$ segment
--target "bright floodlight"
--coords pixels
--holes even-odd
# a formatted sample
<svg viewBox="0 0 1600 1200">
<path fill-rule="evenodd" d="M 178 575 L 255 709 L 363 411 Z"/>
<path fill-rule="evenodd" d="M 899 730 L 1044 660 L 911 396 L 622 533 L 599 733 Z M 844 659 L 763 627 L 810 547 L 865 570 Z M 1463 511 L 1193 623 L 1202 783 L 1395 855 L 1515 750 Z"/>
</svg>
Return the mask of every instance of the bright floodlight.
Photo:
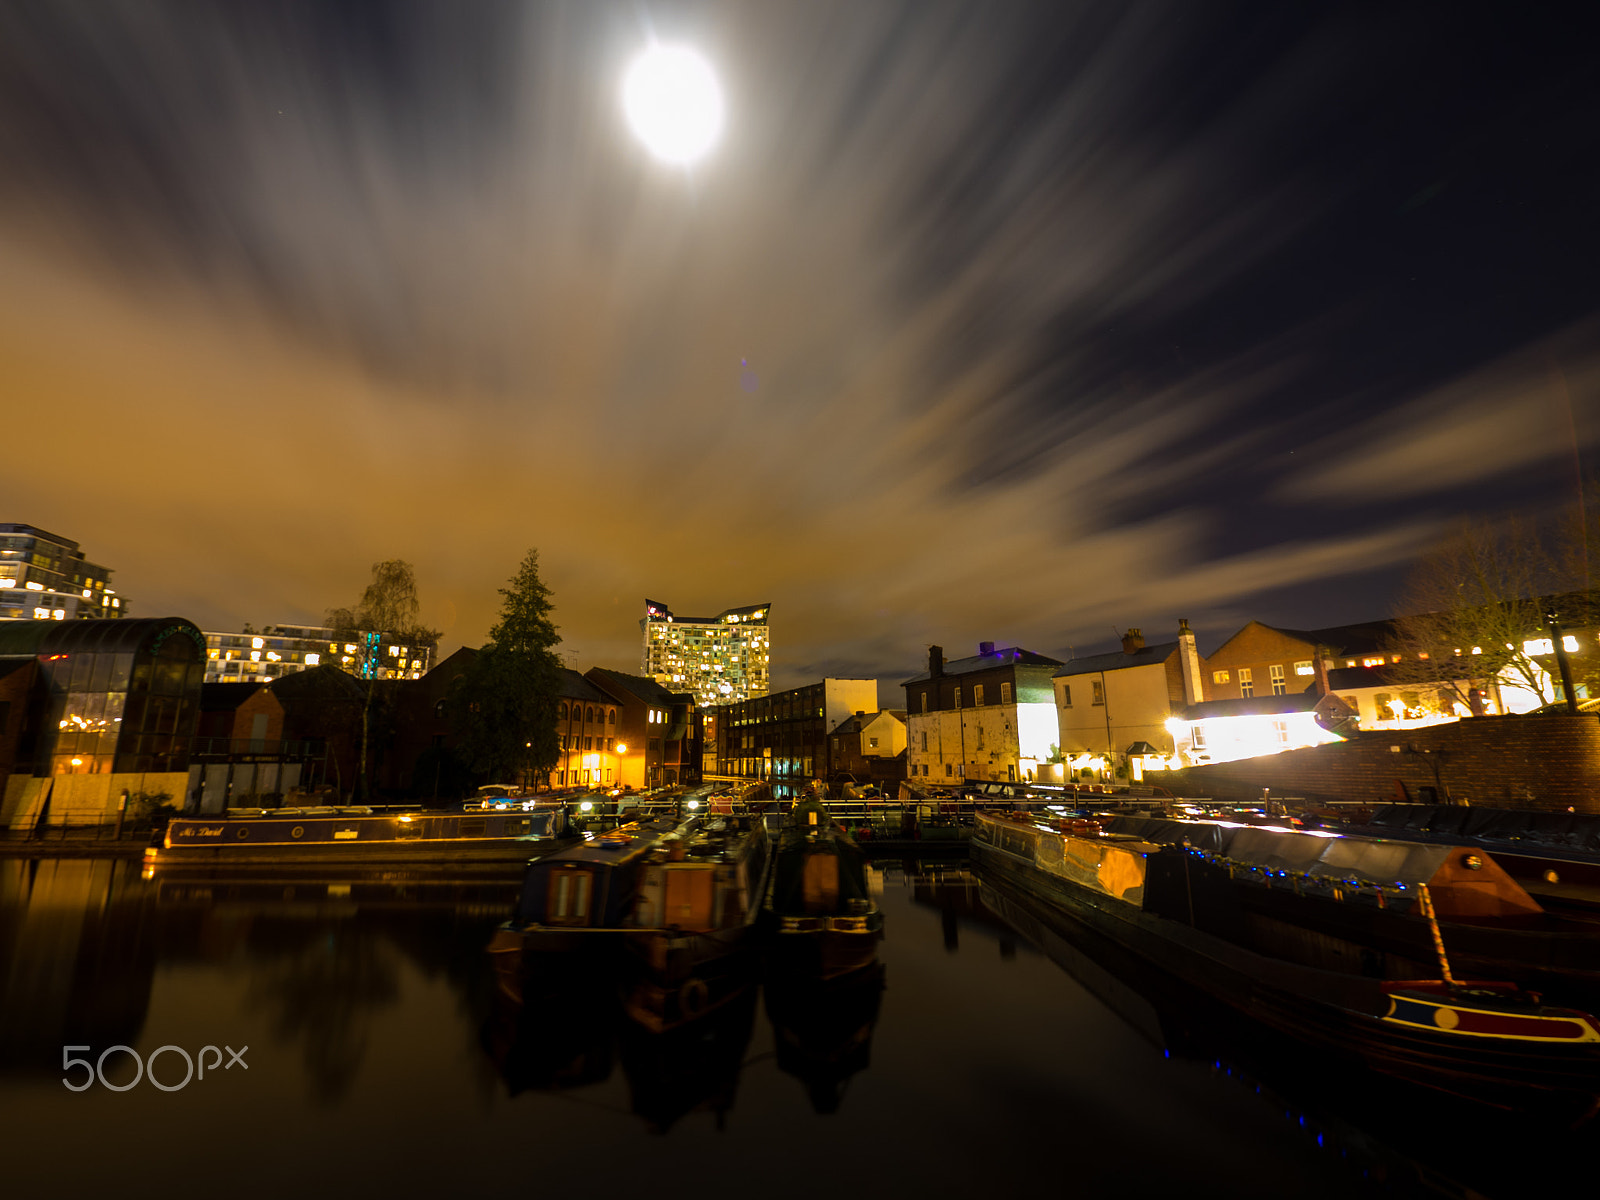
<svg viewBox="0 0 1600 1200">
<path fill-rule="evenodd" d="M 702 57 L 690 49 L 656 45 L 641 53 L 628 67 L 623 86 L 624 109 L 631 129 L 655 156 L 670 163 L 686 164 L 704 155 L 711 147 L 722 129 L 723 105 L 721 93 L 712 70 Z"/>
</svg>

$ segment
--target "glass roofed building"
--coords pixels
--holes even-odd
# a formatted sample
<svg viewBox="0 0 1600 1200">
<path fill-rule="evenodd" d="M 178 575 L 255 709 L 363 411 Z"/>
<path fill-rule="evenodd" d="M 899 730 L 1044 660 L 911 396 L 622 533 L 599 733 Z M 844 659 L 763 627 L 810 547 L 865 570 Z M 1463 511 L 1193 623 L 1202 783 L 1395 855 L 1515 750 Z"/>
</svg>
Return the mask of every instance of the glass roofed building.
<svg viewBox="0 0 1600 1200">
<path fill-rule="evenodd" d="M 177 805 L 184 803 L 204 669 L 205 641 L 198 627 L 181 618 L 124 619 L 116 621 L 35 620 L 0 623 L 0 774 L 7 775 L 0 822 L 12 826 L 43 813 L 47 801 L 54 821 L 70 811 L 113 811 L 121 791 L 166 791 Z"/>
<path fill-rule="evenodd" d="M 646 599 L 646 612 L 640 623 L 643 636 L 643 674 L 672 692 L 690 692 L 700 705 L 734 703 L 768 694 L 770 652 L 769 629 L 770 603 L 725 610 L 714 617 L 678 617 L 662 602 Z"/>
</svg>

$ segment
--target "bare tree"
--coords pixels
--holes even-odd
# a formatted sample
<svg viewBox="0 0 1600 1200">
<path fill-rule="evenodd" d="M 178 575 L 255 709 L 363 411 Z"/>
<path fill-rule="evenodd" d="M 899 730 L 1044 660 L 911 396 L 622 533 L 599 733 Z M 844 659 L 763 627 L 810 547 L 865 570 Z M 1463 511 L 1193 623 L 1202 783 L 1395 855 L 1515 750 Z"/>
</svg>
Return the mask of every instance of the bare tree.
<svg viewBox="0 0 1600 1200">
<path fill-rule="evenodd" d="M 1530 520 L 1514 518 L 1497 525 L 1465 521 L 1443 546 L 1419 563 L 1404 592 L 1390 649 L 1401 657 L 1384 669 L 1388 679 L 1397 684 L 1433 686 L 1442 702 L 1459 702 L 1473 712 L 1481 711 L 1477 696 L 1503 681 L 1526 688 L 1548 702 L 1555 698 L 1550 672 L 1528 652 L 1527 643 L 1542 634 L 1549 597 L 1559 592 L 1570 596 L 1568 570 L 1574 559 L 1566 545 L 1553 545 Z"/>
<path fill-rule="evenodd" d="M 435 646 L 441 633 L 422 626 L 413 565 L 403 560 L 388 560 L 372 565 L 372 579 L 355 608 L 329 609 L 324 619 L 339 639 L 357 644 L 357 675 L 366 682 L 363 704 L 357 794 L 364 801 L 370 799 L 369 748 L 374 705 L 382 666 L 380 652 L 384 634 L 394 640 L 419 645 Z"/>
</svg>

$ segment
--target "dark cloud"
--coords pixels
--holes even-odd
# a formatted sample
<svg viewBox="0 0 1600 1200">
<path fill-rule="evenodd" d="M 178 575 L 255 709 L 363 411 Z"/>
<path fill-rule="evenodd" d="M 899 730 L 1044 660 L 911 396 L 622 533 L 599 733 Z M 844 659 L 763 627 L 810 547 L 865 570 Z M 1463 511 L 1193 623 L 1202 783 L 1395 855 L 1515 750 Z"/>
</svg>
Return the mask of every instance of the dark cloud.
<svg viewBox="0 0 1600 1200">
<path fill-rule="evenodd" d="M 891 674 L 921 659 L 921 642 L 999 639 L 1058 650 L 1117 625 L 1248 610 L 1251 598 L 1402 564 L 1462 502 L 1552 498 L 1547 462 L 1590 446 L 1596 374 L 1589 354 L 1594 134 L 1572 112 L 1595 89 L 1570 41 L 1535 11 L 1504 27 L 1470 12 L 1441 27 L 1422 10 L 1264 5 L 439 5 L 10 6 L 0 18 L 0 354 L 13 444 L 53 449 L 11 456 L 0 492 L 7 514 L 76 536 L 117 570 L 138 611 L 180 610 L 214 626 L 312 617 L 354 597 L 371 560 L 412 558 L 435 616 L 459 640 L 479 638 L 523 549 L 540 546 L 569 640 L 585 661 L 631 667 L 643 594 L 689 610 L 771 599 L 781 685 L 830 663 Z M 724 144 L 691 174 L 660 169 L 626 137 L 615 96 L 622 64 L 650 36 L 696 42 L 722 73 L 730 114 Z M 1541 388 L 1555 370 L 1567 383 L 1568 443 Z M 1352 595 L 1349 620 L 1387 609 L 1382 580 Z"/>
</svg>

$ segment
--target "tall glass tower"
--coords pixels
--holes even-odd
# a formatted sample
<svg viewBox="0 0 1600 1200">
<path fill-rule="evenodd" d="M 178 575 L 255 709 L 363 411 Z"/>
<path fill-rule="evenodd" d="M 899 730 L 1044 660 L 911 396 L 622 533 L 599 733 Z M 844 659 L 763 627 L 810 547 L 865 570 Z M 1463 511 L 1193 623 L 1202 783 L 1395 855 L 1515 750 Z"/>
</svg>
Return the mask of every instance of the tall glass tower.
<svg viewBox="0 0 1600 1200">
<path fill-rule="evenodd" d="M 645 599 L 646 612 L 640 623 L 643 636 L 642 673 L 674 692 L 691 692 L 700 705 L 731 703 L 768 694 L 770 651 L 769 628 L 770 602 L 727 610 L 713 617 L 678 617 L 660 601 Z"/>
</svg>

